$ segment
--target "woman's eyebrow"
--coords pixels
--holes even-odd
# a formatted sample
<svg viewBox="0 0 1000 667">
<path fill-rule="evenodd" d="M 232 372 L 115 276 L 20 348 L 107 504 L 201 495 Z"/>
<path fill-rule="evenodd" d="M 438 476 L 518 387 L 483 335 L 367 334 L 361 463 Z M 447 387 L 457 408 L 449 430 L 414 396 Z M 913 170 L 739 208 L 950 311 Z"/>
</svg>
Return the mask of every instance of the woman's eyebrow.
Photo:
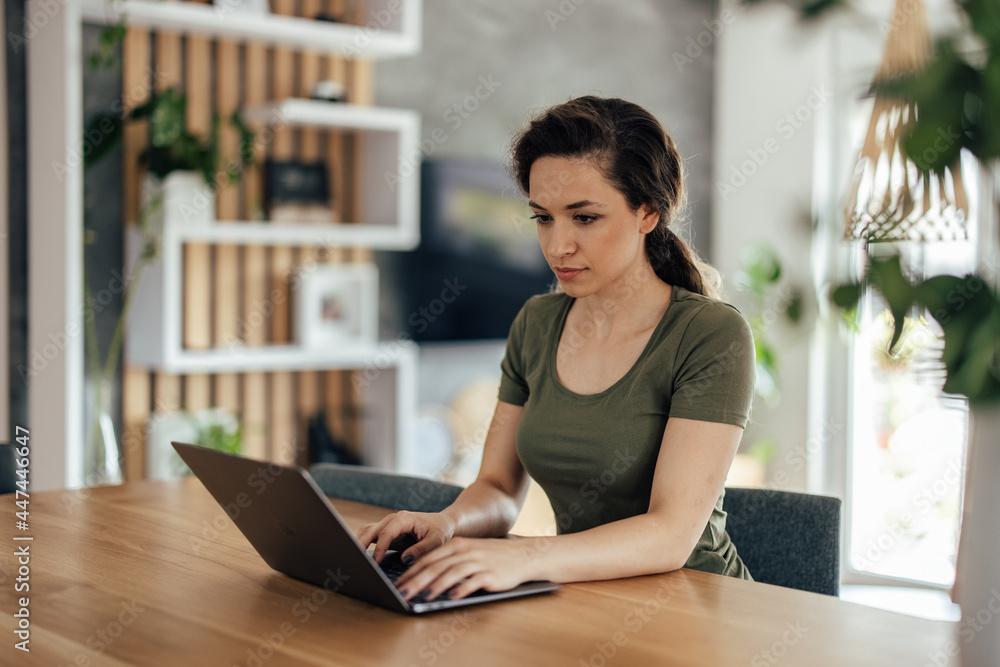
<svg viewBox="0 0 1000 667">
<path fill-rule="evenodd" d="M 565 207 L 566 210 L 570 210 L 582 208 L 587 207 L 593 207 L 602 208 L 606 206 L 603 203 L 589 200 L 581 200 L 581 201 L 570 204 Z"/>
<path fill-rule="evenodd" d="M 588 207 L 592 207 L 603 208 L 607 206 L 603 203 L 589 200 L 580 200 L 582 201 L 572 203 L 564 207 L 567 210 L 573 210 Z M 529 200 L 528 203 L 529 207 L 542 210 L 547 210 L 542 206 L 537 204 Z"/>
</svg>

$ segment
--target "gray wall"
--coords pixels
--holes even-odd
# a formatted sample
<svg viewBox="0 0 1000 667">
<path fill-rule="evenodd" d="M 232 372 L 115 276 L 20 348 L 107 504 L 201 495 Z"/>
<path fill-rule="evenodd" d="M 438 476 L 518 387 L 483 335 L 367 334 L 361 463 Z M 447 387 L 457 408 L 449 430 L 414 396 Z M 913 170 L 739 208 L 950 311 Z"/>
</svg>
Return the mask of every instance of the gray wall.
<svg viewBox="0 0 1000 667">
<path fill-rule="evenodd" d="M 640 104 L 656 115 L 675 139 L 687 164 L 691 228 L 688 236 L 704 256 L 709 252 L 712 135 L 713 59 L 710 32 L 700 38 L 709 45 L 694 61 L 677 66 L 673 53 L 683 53 L 714 16 L 716 2 L 690 0 L 424 0 L 423 51 L 415 57 L 379 62 L 376 72 L 376 96 L 378 105 L 416 109 L 423 115 L 422 137 L 428 138 L 437 127 L 445 133 L 445 140 L 436 144 L 426 157 L 465 156 L 503 160 L 512 133 L 533 113 L 577 95 L 592 94 L 621 97 Z M 451 108 L 475 93 L 481 78 L 500 85 L 464 119 Z"/>
</svg>

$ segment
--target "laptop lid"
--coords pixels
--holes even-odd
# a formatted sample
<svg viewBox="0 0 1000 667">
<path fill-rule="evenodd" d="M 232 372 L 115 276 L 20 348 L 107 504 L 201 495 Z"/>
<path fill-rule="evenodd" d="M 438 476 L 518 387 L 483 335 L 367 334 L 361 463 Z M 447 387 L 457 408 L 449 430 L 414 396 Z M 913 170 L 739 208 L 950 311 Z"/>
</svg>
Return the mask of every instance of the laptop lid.
<svg viewBox="0 0 1000 667">
<path fill-rule="evenodd" d="M 173 447 L 269 566 L 280 572 L 323 588 L 403 613 L 418 613 L 456 607 L 554 590 L 561 586 L 550 582 L 529 582 L 511 590 L 496 593 L 481 591 L 464 599 L 409 603 L 402 598 L 393 584 L 344 522 L 330 501 L 307 472 L 296 466 L 285 466 L 173 441 Z"/>
</svg>

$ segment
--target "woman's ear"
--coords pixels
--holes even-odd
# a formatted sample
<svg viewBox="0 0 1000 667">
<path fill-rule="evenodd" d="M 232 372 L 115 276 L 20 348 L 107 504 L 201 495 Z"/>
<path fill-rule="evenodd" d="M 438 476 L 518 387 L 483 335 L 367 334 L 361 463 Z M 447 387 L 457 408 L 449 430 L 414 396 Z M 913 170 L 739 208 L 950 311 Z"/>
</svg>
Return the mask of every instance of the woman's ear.
<svg viewBox="0 0 1000 667">
<path fill-rule="evenodd" d="M 648 204 L 642 204 L 638 210 L 640 218 L 640 233 L 647 234 L 651 232 L 658 225 L 660 218 L 660 213 Z"/>
</svg>

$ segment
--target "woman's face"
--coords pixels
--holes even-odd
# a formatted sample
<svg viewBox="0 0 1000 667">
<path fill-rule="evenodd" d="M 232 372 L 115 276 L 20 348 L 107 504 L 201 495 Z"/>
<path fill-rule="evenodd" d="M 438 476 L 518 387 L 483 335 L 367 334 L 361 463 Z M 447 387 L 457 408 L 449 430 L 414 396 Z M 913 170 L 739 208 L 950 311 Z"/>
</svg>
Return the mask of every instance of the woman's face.
<svg viewBox="0 0 1000 667">
<path fill-rule="evenodd" d="M 529 178 L 529 205 L 533 210 L 542 251 L 567 295 L 579 298 L 595 294 L 608 293 L 632 271 L 648 263 L 644 247 L 645 235 L 655 227 L 660 216 L 643 205 L 637 212 L 630 209 L 623 194 L 607 181 L 594 161 L 586 158 L 544 157 L 533 162 Z"/>
</svg>

